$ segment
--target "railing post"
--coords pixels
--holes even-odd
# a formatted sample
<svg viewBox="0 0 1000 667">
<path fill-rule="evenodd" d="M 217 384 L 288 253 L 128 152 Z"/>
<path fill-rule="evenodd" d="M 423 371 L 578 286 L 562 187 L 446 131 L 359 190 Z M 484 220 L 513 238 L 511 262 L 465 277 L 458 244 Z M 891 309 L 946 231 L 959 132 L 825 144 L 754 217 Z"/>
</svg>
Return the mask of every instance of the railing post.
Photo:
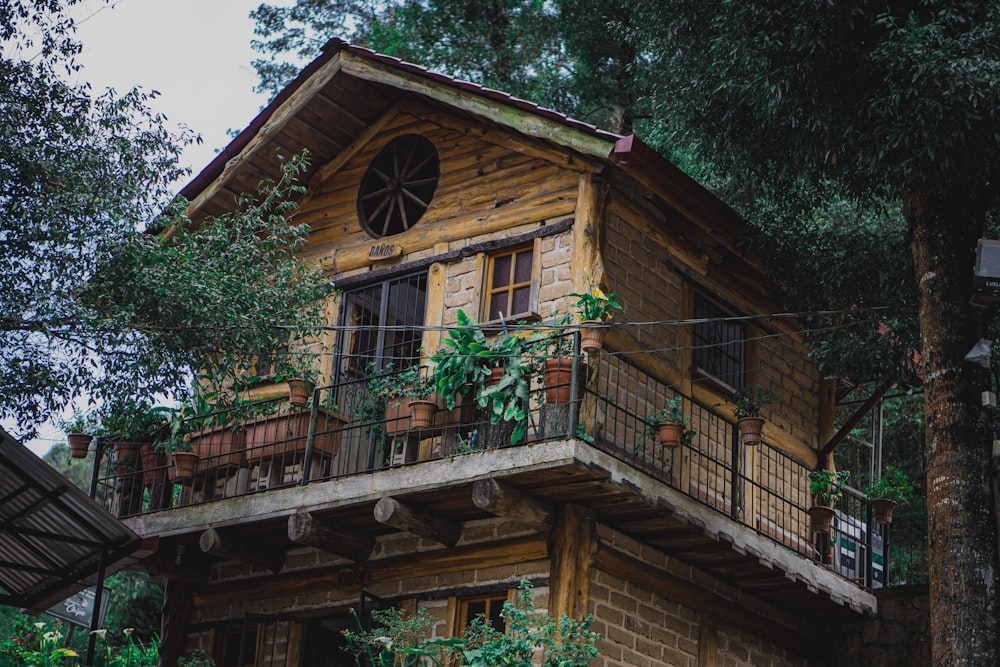
<svg viewBox="0 0 1000 667">
<path fill-rule="evenodd" d="M 866 589 L 872 590 L 874 582 L 874 541 L 871 537 L 877 529 L 876 525 L 873 520 L 873 513 L 871 499 L 866 496 L 865 501 L 865 522 L 866 529 L 863 534 L 865 542 L 864 546 L 867 555 L 865 567 L 865 577 L 864 581 Z M 883 585 L 886 585 L 885 572 L 885 559 L 883 554 Z"/>
<path fill-rule="evenodd" d="M 888 588 L 890 584 L 890 542 L 891 524 L 886 524 L 883 528 L 883 554 L 882 558 L 883 564 L 883 586 Z"/>
<path fill-rule="evenodd" d="M 305 451 L 300 486 L 305 486 L 309 481 L 309 474 L 311 465 L 315 435 L 315 431 L 318 418 L 319 395 L 322 389 L 317 387 L 313 389 L 313 394 L 310 406 L 310 416 L 307 434 Z"/>
<path fill-rule="evenodd" d="M 572 333 L 573 339 L 573 361 L 571 369 L 571 379 L 568 423 L 567 427 L 569 431 L 566 435 L 567 439 L 575 438 L 578 430 L 579 407 L 578 398 L 583 398 L 578 396 L 578 384 L 581 360 L 580 337 L 580 333 L 578 329 Z"/>
<path fill-rule="evenodd" d="M 738 431 L 734 425 L 731 430 L 731 461 L 732 465 L 731 482 L 731 500 L 730 515 L 733 520 L 739 521 L 740 492 L 742 477 L 742 472 L 740 464 L 740 440 Z"/>
<path fill-rule="evenodd" d="M 96 444 L 95 458 L 93 468 L 89 494 L 91 499 L 95 499 L 98 482 L 100 475 L 100 471 L 103 455 L 103 439 L 99 437 L 95 438 Z"/>
</svg>

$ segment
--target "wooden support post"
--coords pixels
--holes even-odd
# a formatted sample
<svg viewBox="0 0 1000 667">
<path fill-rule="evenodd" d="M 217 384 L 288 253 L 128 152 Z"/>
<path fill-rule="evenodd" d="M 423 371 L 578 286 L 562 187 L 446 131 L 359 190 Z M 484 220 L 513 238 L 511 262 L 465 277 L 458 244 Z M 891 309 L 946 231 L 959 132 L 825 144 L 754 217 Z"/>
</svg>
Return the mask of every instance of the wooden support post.
<svg viewBox="0 0 1000 667">
<path fill-rule="evenodd" d="M 176 665 L 185 652 L 185 646 L 186 634 L 193 607 L 193 599 L 192 594 L 194 586 L 174 580 L 168 579 L 164 588 L 160 634 L 159 652 L 161 665 Z"/>
<path fill-rule="evenodd" d="M 199 544 L 202 552 L 220 557 L 225 559 L 246 562 L 256 567 L 270 570 L 276 573 L 281 570 L 284 560 L 284 551 L 268 545 L 256 544 L 250 544 L 230 535 L 224 536 L 213 528 L 208 528 L 200 535 Z"/>
<path fill-rule="evenodd" d="M 707 612 L 702 612 L 700 620 L 699 630 L 698 667 L 718 667 L 718 661 L 717 648 L 718 642 L 718 638 L 717 621 L 714 615 Z"/>
<path fill-rule="evenodd" d="M 301 510 L 288 517 L 288 537 L 294 543 L 314 547 L 333 554 L 345 557 L 355 562 L 363 562 L 369 557 L 374 546 L 374 540 L 369 538 L 341 530 L 332 522 L 314 516 L 307 511 Z"/>
<path fill-rule="evenodd" d="M 424 510 L 409 506 L 390 497 L 384 497 L 377 502 L 374 511 L 374 518 L 380 523 L 433 540 L 447 546 L 454 546 L 459 540 L 462 530 L 461 522 L 445 517 L 434 515 Z"/>
<path fill-rule="evenodd" d="M 476 481 L 472 491 L 473 502 L 478 508 L 507 519 L 514 520 L 526 526 L 539 530 L 546 530 L 552 526 L 555 514 L 550 507 L 516 488 L 501 483 L 492 478 Z"/>
<path fill-rule="evenodd" d="M 551 535 L 550 615 L 558 617 L 561 613 L 581 621 L 589 610 L 590 579 L 594 555 L 597 549 L 596 518 L 592 510 L 578 505 L 566 504 L 562 508 Z"/>
</svg>

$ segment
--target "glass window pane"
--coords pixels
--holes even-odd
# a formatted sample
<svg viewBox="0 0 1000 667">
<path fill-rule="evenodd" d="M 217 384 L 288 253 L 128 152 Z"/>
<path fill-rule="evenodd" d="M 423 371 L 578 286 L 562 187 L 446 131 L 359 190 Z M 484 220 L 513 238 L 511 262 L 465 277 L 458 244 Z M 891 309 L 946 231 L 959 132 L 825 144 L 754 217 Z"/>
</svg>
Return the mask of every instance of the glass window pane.
<svg viewBox="0 0 1000 667">
<path fill-rule="evenodd" d="M 488 320 L 495 320 L 499 319 L 502 312 L 504 316 L 509 316 L 511 313 L 508 307 L 508 296 L 506 292 L 502 293 L 499 293 L 493 296 L 490 303 L 490 307 L 488 316 Z"/>
<path fill-rule="evenodd" d="M 493 275 L 491 287 L 495 289 L 510 284 L 511 263 L 512 255 L 505 255 L 494 258 L 493 263 Z"/>
<path fill-rule="evenodd" d="M 530 309 L 530 287 L 522 287 L 514 290 L 513 297 L 513 303 L 511 313 L 506 314 L 519 314 L 528 312 Z"/>
<path fill-rule="evenodd" d="M 518 283 L 531 281 L 533 252 L 529 248 L 519 252 L 516 256 L 514 282 Z"/>
</svg>

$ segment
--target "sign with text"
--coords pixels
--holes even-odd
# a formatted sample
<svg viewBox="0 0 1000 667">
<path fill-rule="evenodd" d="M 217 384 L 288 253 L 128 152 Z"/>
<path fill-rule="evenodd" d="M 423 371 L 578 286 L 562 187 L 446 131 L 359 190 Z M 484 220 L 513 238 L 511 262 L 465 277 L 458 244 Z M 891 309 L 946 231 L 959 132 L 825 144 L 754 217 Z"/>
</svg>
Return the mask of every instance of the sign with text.
<svg viewBox="0 0 1000 667">
<path fill-rule="evenodd" d="M 94 614 L 96 591 L 96 587 L 92 586 L 49 608 L 46 613 L 76 625 L 89 628 Z M 98 627 L 103 625 L 104 620 L 111 591 L 106 586 L 103 590 Z"/>
<path fill-rule="evenodd" d="M 369 261 L 377 261 L 389 259 L 397 257 L 402 254 L 402 248 L 399 244 L 389 243 L 378 243 L 370 246 L 368 257 Z"/>
</svg>

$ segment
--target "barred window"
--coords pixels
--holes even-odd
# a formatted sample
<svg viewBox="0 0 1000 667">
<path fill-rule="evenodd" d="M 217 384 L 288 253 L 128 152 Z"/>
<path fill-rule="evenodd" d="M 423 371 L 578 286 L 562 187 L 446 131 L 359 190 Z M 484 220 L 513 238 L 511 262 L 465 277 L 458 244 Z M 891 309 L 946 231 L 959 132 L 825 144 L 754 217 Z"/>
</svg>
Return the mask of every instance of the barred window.
<svg viewBox="0 0 1000 667">
<path fill-rule="evenodd" d="M 693 362 L 695 369 L 703 375 L 716 379 L 734 390 L 742 389 L 745 384 L 746 327 L 743 321 L 729 319 L 723 310 L 697 293 L 694 300 L 693 325 Z"/>
</svg>

